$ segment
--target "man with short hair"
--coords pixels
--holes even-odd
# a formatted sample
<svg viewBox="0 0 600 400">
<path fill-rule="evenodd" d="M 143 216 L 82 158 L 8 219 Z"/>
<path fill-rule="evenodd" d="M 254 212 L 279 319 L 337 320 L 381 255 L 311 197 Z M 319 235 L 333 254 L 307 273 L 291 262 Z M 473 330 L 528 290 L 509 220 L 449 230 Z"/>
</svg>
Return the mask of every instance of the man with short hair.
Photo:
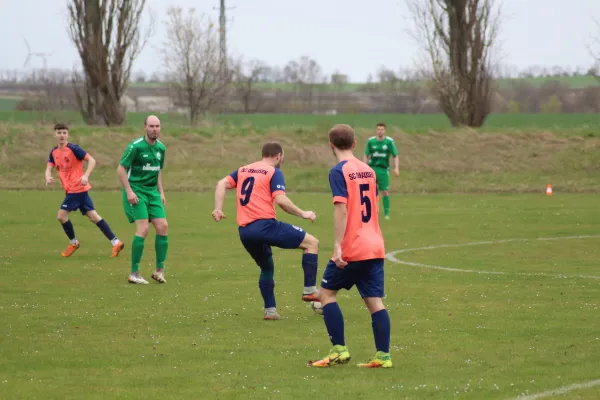
<svg viewBox="0 0 600 400">
<path fill-rule="evenodd" d="M 96 211 L 88 190 L 92 188 L 89 182 L 89 178 L 96 165 L 95 159 L 78 145 L 69 143 L 69 128 L 64 124 L 57 124 L 53 127 L 58 144 L 50 151 L 45 174 L 46 185 L 50 184 L 55 180 L 52 176 L 52 169 L 57 168 L 59 178 L 66 194 L 65 198 L 58 212 L 57 218 L 61 224 L 70 242 L 66 250 L 62 252 L 62 257 L 69 257 L 80 247 L 80 243 L 76 238 L 73 226 L 68 216 L 70 212 L 80 210 L 81 214 L 87 216 L 103 233 L 112 244 L 112 257 L 116 257 L 125 246 L 112 231 L 108 224 Z M 86 172 L 83 171 L 83 160 L 88 162 Z"/>
<path fill-rule="evenodd" d="M 117 171 L 121 183 L 123 187 L 122 196 L 124 210 L 129 222 L 135 223 L 136 231 L 132 242 L 131 265 L 131 273 L 128 278 L 128 282 L 134 284 L 149 284 L 139 273 L 139 266 L 144 250 L 145 240 L 149 231 L 149 222 L 153 223 L 156 233 L 155 241 L 156 263 L 156 269 L 151 278 L 160 283 L 166 283 L 164 271 L 168 248 L 168 226 L 165 209 L 166 201 L 162 178 L 162 172 L 164 166 L 166 147 L 159 139 L 161 126 L 160 121 L 156 116 L 152 115 L 147 117 L 144 123 L 145 135 L 129 143 L 120 161 Z"/>
<path fill-rule="evenodd" d="M 245 248 L 260 268 L 259 287 L 264 303 L 264 320 L 277 320 L 281 318 L 277 312 L 274 290 L 274 265 L 271 246 L 287 249 L 303 249 L 302 264 L 304 275 L 304 286 L 302 301 L 318 301 L 318 292 L 316 285 L 319 241 L 299 227 L 276 220 L 275 204 L 279 205 L 286 213 L 314 221 L 316 217 L 314 212 L 300 210 L 286 195 L 285 180 L 280 168 L 284 158 L 284 151 L 279 143 L 266 143 L 262 149 L 262 160 L 239 168 L 218 182 L 215 192 L 215 205 L 212 216 L 217 223 L 226 216 L 222 211 L 227 189 L 237 189 L 237 219 L 240 240 Z"/>
<path fill-rule="evenodd" d="M 390 344 L 390 319 L 382 300 L 384 296 L 384 262 L 385 252 L 383 236 L 380 229 L 377 210 L 378 192 L 374 170 L 352 155 L 355 147 L 354 131 L 349 125 L 334 125 L 329 134 L 330 146 L 338 162 L 330 171 L 329 179 L 334 205 L 334 253 L 323 274 L 320 291 L 320 297 L 325 325 L 333 346 L 326 357 L 317 361 L 310 361 L 308 365 L 314 367 L 326 367 L 336 364 L 344 364 L 350 361 L 350 353 L 345 343 L 343 315 L 336 298 L 337 292 L 342 289 L 350 290 L 355 285 L 371 316 L 376 354 L 369 362 L 359 364 L 359 367 L 372 368 L 389 368 L 393 366 L 389 352 Z"/>
<path fill-rule="evenodd" d="M 387 220 L 390 219 L 389 214 L 390 207 L 389 190 L 389 160 L 390 156 L 394 156 L 394 174 L 399 177 L 399 161 L 398 152 L 394 141 L 390 136 L 385 136 L 386 130 L 386 124 L 381 122 L 376 125 L 377 131 L 377 135 L 369 138 L 366 145 L 365 150 L 364 162 L 368 164 L 375 171 L 377 179 L 378 190 L 382 191 L 383 197 L 384 218 Z"/>
</svg>

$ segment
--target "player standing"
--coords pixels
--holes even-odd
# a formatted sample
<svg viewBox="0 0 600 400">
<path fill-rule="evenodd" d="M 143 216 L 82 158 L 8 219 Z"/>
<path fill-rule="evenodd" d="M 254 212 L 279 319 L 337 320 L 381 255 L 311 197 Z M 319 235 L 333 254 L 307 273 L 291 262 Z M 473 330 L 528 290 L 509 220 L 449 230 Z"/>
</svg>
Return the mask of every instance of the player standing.
<svg viewBox="0 0 600 400">
<path fill-rule="evenodd" d="M 237 188 L 237 219 L 240 240 L 245 248 L 260 268 L 259 288 L 264 301 L 264 320 L 277 320 L 281 318 L 276 310 L 276 304 L 274 290 L 274 265 L 271 246 L 287 249 L 303 248 L 302 265 L 304 276 L 304 287 L 302 300 L 307 302 L 318 300 L 318 291 L 316 287 L 316 280 L 318 265 L 318 251 L 319 243 L 317 239 L 300 228 L 277 220 L 274 204 L 278 205 L 289 214 L 314 221 L 316 217 L 314 212 L 301 210 L 286 196 L 284 176 L 279 168 L 283 161 L 284 155 L 281 145 L 277 143 L 266 143 L 262 149 L 262 160 L 239 168 L 218 182 L 215 193 L 215 206 L 212 216 L 218 222 L 225 217 L 222 210 L 227 190 Z"/>
<path fill-rule="evenodd" d="M 89 177 L 96 164 L 96 160 L 79 146 L 68 142 L 69 134 L 68 126 L 61 124 L 57 124 L 53 127 L 58 144 L 50 152 L 45 173 L 46 185 L 51 184 L 54 180 L 52 176 L 52 170 L 56 167 L 60 181 L 65 191 L 66 196 L 58 212 L 57 217 L 70 241 L 66 250 L 62 252 L 62 257 L 69 257 L 80 247 L 80 243 L 76 238 L 73 226 L 68 216 L 70 212 L 79 209 L 82 215 L 86 215 L 103 233 L 112 243 L 112 257 L 117 257 L 124 245 L 111 230 L 108 224 L 96 211 L 89 193 L 91 186 L 89 182 Z M 83 167 L 84 159 L 88 164 L 84 174 Z"/>
<path fill-rule="evenodd" d="M 377 135 L 368 139 L 365 150 L 364 162 L 368 164 L 375 171 L 378 188 L 382 192 L 383 196 L 384 216 L 387 221 L 390 217 L 389 216 L 390 203 L 389 194 L 389 160 L 390 156 L 394 156 L 394 174 L 399 177 L 399 159 L 397 149 L 393 139 L 385 135 L 386 131 L 386 123 L 378 123 L 376 127 L 377 129 Z"/>
<path fill-rule="evenodd" d="M 339 163 L 330 170 L 329 178 L 334 204 L 334 253 L 324 272 L 320 290 L 320 301 L 323 306 L 324 321 L 333 347 L 326 358 L 308 363 L 311 367 L 325 367 L 349 362 L 351 357 L 345 343 L 343 314 L 336 300 L 337 292 L 342 289 L 350 290 L 355 284 L 371 315 L 373 332 L 377 351 L 375 357 L 366 363 L 359 364 L 360 367 L 377 368 L 388 368 L 393 366 L 389 352 L 390 342 L 390 319 L 382 300 L 384 296 L 384 240 L 379 226 L 377 209 L 378 193 L 376 185 L 375 171 L 352 155 L 356 143 L 353 129 L 347 125 L 335 125 L 329 132 L 330 145 Z"/>
<path fill-rule="evenodd" d="M 131 273 L 128 278 L 128 283 L 139 284 L 149 284 L 139 273 L 139 265 L 143 254 L 145 242 L 149 229 L 149 221 L 153 223 L 156 233 L 155 241 L 156 263 L 156 271 L 151 275 L 153 279 L 160 283 L 166 283 L 164 271 L 168 248 L 168 226 L 165 209 L 166 201 L 162 179 L 162 172 L 164 165 L 166 147 L 158 138 L 160 134 L 160 120 L 155 116 L 148 116 L 144 123 L 145 135 L 129 143 L 120 161 L 117 172 L 123 187 L 122 196 L 124 210 L 129 222 L 135 223 L 136 229 L 132 244 L 131 263 Z"/>
</svg>

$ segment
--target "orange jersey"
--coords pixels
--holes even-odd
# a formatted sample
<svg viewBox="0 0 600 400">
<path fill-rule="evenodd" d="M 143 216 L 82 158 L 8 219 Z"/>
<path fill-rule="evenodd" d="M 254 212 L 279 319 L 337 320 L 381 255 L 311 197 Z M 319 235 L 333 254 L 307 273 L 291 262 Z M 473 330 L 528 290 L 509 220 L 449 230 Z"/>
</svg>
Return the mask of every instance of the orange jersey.
<svg viewBox="0 0 600 400">
<path fill-rule="evenodd" d="M 91 189 L 90 183 L 82 187 L 80 180 L 84 173 L 83 168 L 83 160 L 89 159 L 89 155 L 78 145 L 67 143 L 62 149 L 57 146 L 53 148 L 49 155 L 48 162 L 48 166 L 56 167 L 60 181 L 66 193 L 79 193 L 87 191 Z"/>
<path fill-rule="evenodd" d="M 375 172 L 366 164 L 356 158 L 352 158 L 339 163 L 330 170 L 329 179 L 334 203 L 345 203 L 347 207 L 347 224 L 342 244 L 342 258 L 346 261 L 359 261 L 385 257 L 384 241 L 380 228 L 378 218 L 378 195 Z"/>
<path fill-rule="evenodd" d="M 285 184 L 282 172 L 277 168 L 275 168 L 262 161 L 259 161 L 249 165 L 241 167 L 226 177 L 234 188 L 236 188 L 237 198 L 237 221 L 238 225 L 243 227 L 254 221 L 264 219 L 276 219 L 276 213 L 274 203 L 274 199 L 277 195 L 285 193 Z"/>
</svg>

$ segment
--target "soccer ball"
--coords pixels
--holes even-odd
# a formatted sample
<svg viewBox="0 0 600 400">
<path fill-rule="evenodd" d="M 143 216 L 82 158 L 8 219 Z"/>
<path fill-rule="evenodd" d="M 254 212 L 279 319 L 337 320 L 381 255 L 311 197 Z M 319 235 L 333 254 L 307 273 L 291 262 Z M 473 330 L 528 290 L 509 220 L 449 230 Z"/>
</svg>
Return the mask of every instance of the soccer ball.
<svg viewBox="0 0 600 400">
<path fill-rule="evenodd" d="M 321 303 L 316 301 L 312 301 L 311 303 L 311 307 L 315 313 L 320 314 L 318 315 L 323 315 L 323 308 Z"/>
</svg>

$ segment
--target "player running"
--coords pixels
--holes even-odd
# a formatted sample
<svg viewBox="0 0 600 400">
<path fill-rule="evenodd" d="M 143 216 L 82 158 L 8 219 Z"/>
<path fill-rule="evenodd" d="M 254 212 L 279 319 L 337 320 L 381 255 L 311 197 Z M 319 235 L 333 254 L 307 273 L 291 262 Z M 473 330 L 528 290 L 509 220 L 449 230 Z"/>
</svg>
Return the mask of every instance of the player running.
<svg viewBox="0 0 600 400">
<path fill-rule="evenodd" d="M 264 301 L 264 320 L 277 320 L 281 318 L 276 310 L 276 304 L 274 290 L 274 265 L 271 246 L 287 249 L 303 248 L 302 265 L 304 273 L 304 287 L 302 300 L 308 302 L 318 300 L 318 291 L 316 287 L 316 280 L 318 265 L 318 251 L 319 243 L 317 239 L 300 228 L 277 220 L 274 204 L 278 205 L 287 213 L 313 221 L 317 218 L 314 212 L 301 210 L 286 196 L 284 176 L 279 168 L 284 158 L 283 148 L 277 143 L 266 143 L 262 149 L 262 160 L 239 168 L 218 182 L 215 193 L 215 206 L 212 216 L 217 223 L 226 216 L 222 210 L 227 190 L 237 188 L 237 220 L 240 240 L 245 248 L 260 268 L 259 288 Z"/>
<path fill-rule="evenodd" d="M 144 123 L 145 135 L 129 143 L 120 161 L 117 172 L 123 187 L 122 198 L 125 213 L 130 223 L 135 223 L 136 229 L 132 244 L 131 263 L 131 273 L 128 278 L 128 282 L 134 284 L 149 284 L 139 273 L 139 265 L 143 254 L 145 242 L 149 229 L 149 221 L 153 223 L 156 233 L 155 241 L 156 263 L 156 269 L 151 277 L 159 283 L 166 283 L 164 271 L 168 248 L 168 226 L 165 209 L 166 201 L 162 179 L 162 172 L 164 166 L 166 146 L 158 138 L 160 134 L 160 120 L 155 116 L 148 116 Z"/>
<path fill-rule="evenodd" d="M 389 220 L 389 212 L 390 206 L 389 191 L 389 160 L 390 156 L 394 156 L 394 174 L 399 177 L 399 159 L 397 149 L 393 139 L 385 135 L 386 131 L 386 123 L 377 123 L 377 135 L 368 139 L 365 150 L 364 162 L 371 166 L 375 172 L 378 188 L 383 193 L 384 219 Z"/>
<path fill-rule="evenodd" d="M 50 152 L 45 173 L 46 186 L 54 181 L 52 171 L 56 167 L 60 181 L 65 191 L 66 196 L 57 214 L 57 218 L 70 241 L 69 245 L 62 253 L 62 257 L 69 257 L 80 247 L 80 243 L 76 237 L 73 226 L 69 218 L 69 212 L 79 209 L 82 215 L 86 215 L 102 232 L 112 244 L 112 257 L 117 257 L 124 245 L 111 230 L 108 224 L 96 211 L 88 190 L 92 188 L 89 182 L 89 178 L 96 165 L 96 161 L 92 156 L 77 145 L 68 142 L 69 134 L 68 126 L 62 124 L 57 124 L 53 127 L 58 144 Z M 87 160 L 87 167 L 84 174 L 83 165 L 83 160 Z"/>
<path fill-rule="evenodd" d="M 378 193 L 376 185 L 375 171 L 352 155 L 356 144 L 353 129 L 347 125 L 335 125 L 329 133 L 330 145 L 339 163 L 330 170 L 329 178 L 334 204 L 334 229 L 335 239 L 333 256 L 327 265 L 323 276 L 320 291 L 320 301 L 323 306 L 324 321 L 333 347 L 326 358 L 316 361 L 312 361 L 307 365 L 315 367 L 326 367 L 336 364 L 344 364 L 350 361 L 351 357 L 345 342 L 343 314 L 336 300 L 337 292 L 342 289 L 350 290 L 355 284 L 371 315 L 373 332 L 377 351 L 375 357 L 368 362 L 359 364 L 359 367 L 378 368 L 388 368 L 393 366 L 389 352 L 390 342 L 390 319 L 382 300 L 384 296 L 384 241 L 379 225 L 377 209 Z"/>
</svg>

